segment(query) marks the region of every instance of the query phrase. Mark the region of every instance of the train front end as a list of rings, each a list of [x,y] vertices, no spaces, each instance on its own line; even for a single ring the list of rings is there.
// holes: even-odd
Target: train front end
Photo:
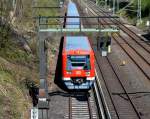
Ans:
[[[95,80],[95,73],[94,58],[94,54],[91,47],[90,46],[89,42],[87,37],[79,37],[66,36],[64,42],[64,46],[62,58],[62,77],[63,75],[62,79],[64,83],[68,89],[90,89],[92,86]]]

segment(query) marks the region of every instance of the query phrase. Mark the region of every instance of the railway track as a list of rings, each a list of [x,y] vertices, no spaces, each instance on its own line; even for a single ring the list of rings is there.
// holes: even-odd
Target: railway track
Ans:
[[[143,45],[149,45],[144,43],[141,44],[141,42],[137,42],[136,40],[137,39],[132,37],[126,38],[119,34],[116,35],[112,35],[112,37],[116,43],[120,46],[131,59],[141,71],[149,81],[150,79],[150,53],[149,51],[150,47],[146,46],[148,47],[143,47]],[[95,15],[109,15],[105,13],[101,13],[104,12],[99,10],[96,11],[90,8],[90,11]],[[114,20],[109,20],[109,19],[106,20],[102,19],[103,22],[100,24],[104,27],[105,27],[104,23],[107,24],[108,24],[108,21],[110,21],[114,24],[117,24],[113,21],[116,20],[117,19],[113,18]],[[92,7],[93,7],[97,9],[99,9],[94,5],[92,3]],[[128,32],[123,30],[126,34],[130,34]],[[118,26],[121,28],[120,26],[121,25],[117,23]],[[121,22],[117,20],[119,23],[120,23]],[[127,26],[122,25],[125,27]],[[137,37],[139,37],[138,34]],[[91,6],[91,1],[90,4]]]
[[[147,47],[150,45],[149,41],[144,41],[146,40],[138,35],[124,24],[119,20],[115,18],[111,18],[111,19],[108,20],[111,21],[113,23],[117,24],[119,28],[123,31],[129,36],[133,39],[131,40],[133,40],[147,51],[149,52],[150,50],[150,48]],[[104,10],[97,7],[92,1],[87,1],[91,3],[89,4],[92,4],[93,7],[100,13],[102,13],[108,16],[112,16],[110,12],[110,15],[109,12],[105,12]],[[144,46],[145,42],[147,42],[146,46],[145,44]],[[142,41],[144,42],[141,42]],[[147,48],[149,49],[146,49]]]
[[[47,119],[51,118],[49,116],[49,112],[48,111],[50,110],[44,109],[40,109],[38,112],[38,119]],[[37,118],[32,117],[34,118],[32,119],[37,119]]]
[[[128,94],[125,88],[120,80],[120,78],[115,71],[115,70],[112,66],[108,58],[100,58],[96,53],[96,58],[98,65],[99,69],[101,72],[101,74],[103,78],[103,80],[105,83],[106,88],[109,94],[110,99],[111,97],[111,102],[114,107],[115,113],[116,113],[114,117],[116,116],[119,119],[123,119],[128,117],[128,119],[130,118],[133,119],[137,119],[137,118],[141,119],[139,114],[132,100]],[[124,97],[129,101],[124,100],[123,98],[112,95],[113,92],[124,93]]]
[[[111,60],[109,57],[103,58],[102,58],[97,50],[95,50],[95,55],[98,66],[96,67],[98,68],[100,72],[101,78],[103,81],[104,87],[102,88],[106,89],[105,93],[106,99],[111,115],[112,118],[124,119],[128,118],[129,119],[141,119],[148,118],[148,116],[144,115],[143,114],[145,110],[147,110],[148,109],[143,106],[145,104],[145,99],[141,99],[141,100],[143,103],[143,105],[142,104],[139,107],[138,104],[139,102],[134,100],[133,95],[129,95],[131,94],[127,92],[131,91],[132,93],[132,90],[128,89],[127,88],[124,83],[126,82],[122,80],[122,78],[119,73],[115,66],[113,65]],[[150,77],[146,74],[148,74],[145,69],[144,71],[142,66],[141,68],[141,63],[140,63],[136,61],[140,58],[140,62],[145,63],[144,67],[145,66],[148,65],[147,69],[149,67],[149,63],[147,59],[144,59],[139,52],[134,49],[127,41],[126,43],[124,38],[122,37],[119,38],[125,42],[125,43],[118,42],[118,39],[115,39],[117,37],[113,37],[117,44],[121,47],[143,73],[147,78]],[[97,49],[96,46],[93,46],[93,49]],[[128,51],[132,50],[132,53],[131,55],[130,52]],[[132,54],[134,54],[136,54],[136,56],[134,55],[132,57]],[[90,44],[96,44],[91,41],[92,43]],[[148,53],[146,49],[144,52],[146,52]],[[128,47],[124,45],[128,45],[129,49]],[[115,93],[119,95],[115,95],[114,95]],[[98,15],[95,12],[96,16]],[[105,21],[104,21],[105,23],[107,22]],[[119,94],[124,94],[122,95]],[[96,8],[95,6],[94,8]],[[137,58],[138,56],[138,59]],[[144,61],[141,61],[142,60]]]
[[[94,97],[92,97],[90,93],[88,93],[82,92],[84,93],[79,92],[78,93],[74,93],[70,94],[69,99],[69,107],[68,111],[69,109],[68,113],[69,111],[67,118],[70,119],[98,119],[98,115],[97,117],[98,114],[96,113],[94,101],[94,99],[93,101]]]
[[[125,44],[131,44],[135,45],[133,46],[132,47],[136,46],[137,45],[141,47],[149,54],[150,54],[150,48],[149,46],[150,44],[146,44],[146,41],[141,37],[134,32],[126,26],[119,20],[115,19],[117,18],[112,18],[108,19],[106,18],[107,20],[111,22],[111,23],[116,25],[125,33],[129,36],[129,41],[124,38],[119,34],[118,33],[119,37],[120,37],[127,43]],[[101,14],[104,15],[111,16],[113,15],[108,15],[110,14],[104,12],[104,10],[97,8],[94,4],[93,5],[91,1],[90,4],[92,4],[92,8],[93,7],[97,10],[93,10],[96,14],[101,15]],[[107,24],[106,19],[105,21],[103,20],[107,25],[108,23]],[[130,45],[130,47],[132,46]],[[141,42],[142,41],[144,42]]]
[[[74,92],[69,94],[68,107],[68,113],[65,117],[67,118],[65,119],[111,119],[111,116],[106,102],[105,99],[102,88],[101,87],[101,83],[98,77],[97,72],[96,74],[96,80],[92,89],[88,92]]]

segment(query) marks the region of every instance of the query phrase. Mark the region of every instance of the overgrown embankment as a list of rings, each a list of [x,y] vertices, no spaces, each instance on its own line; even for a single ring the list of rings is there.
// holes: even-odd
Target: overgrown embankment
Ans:
[[[121,11],[119,11],[119,14],[122,14],[122,16],[126,16],[127,19],[128,19],[131,23],[136,24],[138,27],[143,29],[145,30],[148,29],[146,25],[147,24],[147,21],[150,21],[150,0],[141,0],[141,6],[138,7],[138,0],[131,0],[129,4],[126,4],[125,6],[122,6],[126,8],[123,11],[121,10]],[[139,18],[137,19],[137,11],[140,10],[140,7],[141,7],[141,19],[143,20],[141,22]],[[139,11],[139,14],[140,14],[140,11]],[[139,3],[140,4],[140,3]],[[126,9],[126,10],[125,10]]]
[[[31,51],[30,53],[25,47],[23,47],[25,43],[25,39],[17,32],[13,33],[13,29],[10,24],[12,23],[7,23],[0,26],[0,78],[0,119],[28,119],[29,117],[29,110],[32,105],[31,99],[28,92],[28,88],[30,88],[30,84],[33,82],[34,84],[38,85],[38,58],[36,53],[32,49],[34,49],[35,48],[31,47],[33,43],[32,39],[30,43],[29,41],[28,44],[31,49]],[[21,38],[21,39],[18,38],[22,37]],[[33,44],[36,45],[36,43]]]
[[[33,86],[38,86],[39,82],[39,62],[37,42],[36,32],[35,27],[36,29],[36,24],[35,20],[32,19],[33,11],[31,4],[31,0],[17,0],[17,6],[14,11],[11,5],[13,4],[8,0],[2,0],[1,3],[3,8],[1,10],[3,9],[2,14],[0,14],[0,19],[1,17],[0,24],[0,79],[0,119],[29,119],[30,117],[29,113],[32,106],[32,100],[29,94],[29,89]],[[56,10],[42,10],[38,11],[38,9],[36,15],[42,15],[47,16],[56,14]],[[41,4],[38,4],[39,6],[43,4],[44,5],[54,6],[54,5],[58,1],[48,0],[39,0],[39,2],[45,2]],[[55,53],[55,42],[52,49],[51,47],[50,53],[54,53]],[[52,55],[54,58],[53,54]]]

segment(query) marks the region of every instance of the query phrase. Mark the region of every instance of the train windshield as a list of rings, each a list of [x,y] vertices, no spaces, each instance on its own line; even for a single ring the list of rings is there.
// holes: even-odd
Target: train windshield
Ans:
[[[91,66],[90,68],[90,56],[88,55],[81,56],[75,55],[71,55],[67,56],[67,70],[81,69],[84,70],[90,70]]]

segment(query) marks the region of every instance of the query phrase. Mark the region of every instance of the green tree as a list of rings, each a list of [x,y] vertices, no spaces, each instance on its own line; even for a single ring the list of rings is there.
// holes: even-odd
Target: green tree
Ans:
[[[142,14],[143,17],[148,16],[150,13],[150,0],[141,0],[141,4]],[[135,8],[137,8],[138,0],[134,0],[134,4]]]

